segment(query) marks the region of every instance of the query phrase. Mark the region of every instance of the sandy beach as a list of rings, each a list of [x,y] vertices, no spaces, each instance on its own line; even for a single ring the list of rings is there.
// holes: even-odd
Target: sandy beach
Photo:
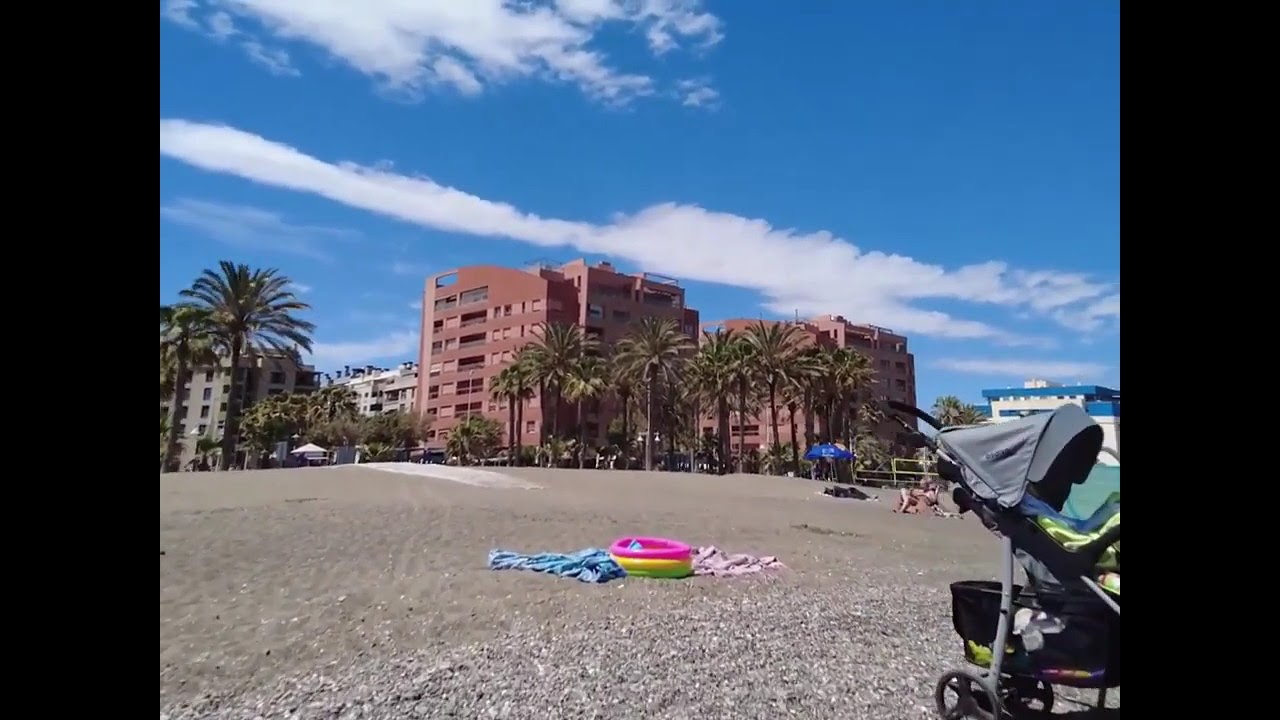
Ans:
[[[162,718],[551,718],[867,718],[931,718],[933,684],[939,672],[962,665],[959,643],[950,626],[948,582],[995,576],[997,543],[975,520],[894,515],[887,495],[879,502],[836,500],[819,495],[821,484],[801,479],[656,473],[525,469],[502,470],[539,489],[492,488],[355,467],[250,472],[170,474],[160,478],[160,709]],[[789,569],[761,577],[672,581],[621,580],[598,586],[526,572],[487,570],[489,549],[566,552],[606,545],[626,533],[665,536],[732,551],[778,556]]]

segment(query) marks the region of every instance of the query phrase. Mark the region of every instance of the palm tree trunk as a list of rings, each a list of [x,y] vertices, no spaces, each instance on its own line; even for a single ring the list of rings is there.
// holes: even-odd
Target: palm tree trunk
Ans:
[[[548,424],[549,420],[547,411],[549,398],[549,392],[547,383],[543,380],[539,380],[539,390],[538,394],[539,404],[539,410],[541,418],[539,437],[539,447],[545,446],[548,439]]]
[[[241,409],[240,397],[242,390],[242,384],[238,370],[243,351],[243,339],[238,337],[232,341],[230,349],[230,380],[229,384],[230,396],[227,401],[227,408],[224,426],[224,432],[221,443],[221,455],[219,461],[220,470],[225,471],[229,469],[235,458],[240,413]]]
[[[796,475],[800,476],[800,462],[798,438],[798,430],[795,416],[798,406],[796,402],[792,401],[787,404],[789,415],[789,420],[793,469]]]
[[[652,376],[652,371],[646,371],[646,423],[644,443],[644,469],[650,472],[653,468],[653,420],[655,412],[654,380]]]
[[[701,417],[700,408],[700,403],[695,399],[692,403],[692,438],[689,448],[690,472],[697,473],[697,457],[701,435],[700,422]]]
[[[509,466],[514,466],[518,457],[517,446],[517,432],[516,408],[517,398],[514,396],[508,396],[509,407],[508,428],[509,435],[508,440],[508,462]]]
[[[745,424],[747,400],[747,389],[745,381],[740,380],[738,391],[739,398],[738,421],[739,425],[738,432],[738,463],[737,467],[739,473],[745,473]]]
[[[516,452],[515,465],[519,466],[522,462],[523,448],[523,436],[524,417],[525,399],[522,391],[517,401],[518,405],[516,408],[516,425],[515,446]]]
[[[629,455],[629,451],[632,441],[630,435],[630,393],[620,395],[622,403],[621,411],[622,413],[622,432],[623,440],[620,449],[624,464],[624,469],[630,470]]]
[[[770,382],[768,388],[768,392],[770,411],[770,422],[772,435],[771,440],[772,444],[779,444],[779,425],[777,417],[776,382]]]
[[[727,399],[721,395],[717,401],[717,431],[720,448],[720,454],[718,466],[718,474],[723,475],[729,472],[731,454],[730,449],[731,440],[730,427],[730,412]]]
[[[814,444],[815,434],[815,412],[816,410],[811,389],[806,388],[804,393],[803,404],[803,410],[805,418],[805,434],[806,450]]]
[[[578,460],[578,469],[585,469],[585,444],[586,436],[585,427],[583,421],[583,402],[580,398],[577,402],[576,413],[576,417],[578,428],[578,446],[577,450]]]
[[[179,411],[183,404],[187,369],[185,359],[179,356],[175,370],[175,385],[170,414],[170,422],[162,471],[170,470],[175,459],[179,452],[179,440],[180,436],[179,421]]]
[[[551,396],[550,427],[550,434],[552,438],[559,438],[559,431],[558,423],[560,412],[560,405],[561,395],[559,383],[555,383],[553,387],[547,388]]]

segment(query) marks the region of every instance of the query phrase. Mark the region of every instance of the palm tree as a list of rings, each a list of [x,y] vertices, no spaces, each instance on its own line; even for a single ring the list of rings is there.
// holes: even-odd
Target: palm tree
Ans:
[[[219,449],[220,443],[216,438],[206,435],[198,438],[195,445],[195,453],[201,459],[202,470],[207,462],[208,456]]]
[[[851,348],[846,348],[833,351],[831,371],[834,383],[837,436],[847,447],[853,447],[861,413],[867,407],[871,387],[876,381],[876,374],[869,357]]]
[[[961,413],[957,419],[961,425],[975,425],[985,423],[989,418],[975,405],[966,403]]]
[[[658,386],[674,386],[684,363],[683,354],[692,348],[692,341],[681,332],[678,325],[672,320],[653,317],[644,317],[635,325],[630,333],[618,343],[615,361],[626,374],[641,379],[646,392],[645,433],[644,449],[646,470],[653,470],[653,434]]]
[[[736,406],[738,421],[738,473],[745,473],[746,451],[745,441],[746,433],[746,417],[755,411],[754,402],[755,398],[751,390],[757,378],[754,350],[754,346],[739,336],[731,346],[730,351],[731,361],[730,372],[734,389],[734,402]]]
[[[491,391],[493,399],[508,403],[508,444],[509,464],[518,466],[522,452],[521,431],[523,420],[523,403],[529,395],[529,366],[518,357],[516,361],[506,366],[497,374],[491,384]]]
[[[789,374],[798,356],[799,329],[794,325],[783,323],[768,324],[761,320],[748,330],[744,338],[751,347],[751,357],[756,374],[766,390],[770,416],[771,432],[770,445],[779,445],[778,390],[789,381]]]
[[[245,353],[258,354],[270,349],[282,354],[295,355],[301,350],[310,351],[314,324],[296,317],[295,313],[307,310],[311,307],[294,296],[291,280],[274,269],[252,269],[247,265],[221,261],[217,270],[205,269],[190,287],[180,293],[211,314],[215,334],[229,354],[231,378],[220,464],[222,470],[229,469],[235,454],[241,408],[240,363]]]
[[[967,413],[967,404],[954,395],[948,395],[937,398],[932,408],[932,415],[945,427],[969,424],[965,422]]]
[[[976,406],[962,401],[954,395],[940,396],[935,402],[931,412],[941,423],[945,427],[980,424],[989,419]]]
[[[526,360],[531,373],[539,388],[545,390],[542,398],[545,428],[549,425],[550,436],[558,436],[558,419],[563,388],[579,359],[596,344],[585,336],[579,326],[559,323],[540,323],[536,328],[535,340],[525,346]]]
[[[608,364],[609,378],[609,385],[613,395],[618,399],[621,428],[621,441],[618,445],[619,453],[623,459],[625,469],[630,469],[631,448],[633,444],[630,425],[632,408],[631,401],[633,397],[635,388],[635,378],[628,373],[627,369],[618,364],[615,359]]]
[[[217,364],[217,356],[214,350],[212,315],[207,309],[186,305],[160,306],[160,341],[162,393],[165,392],[166,374],[170,377],[172,398],[168,435],[162,468],[171,469],[179,451],[180,412],[183,408],[185,384],[193,368]],[[171,369],[167,374],[166,365]]]
[[[170,422],[168,414],[162,412],[159,417],[160,428],[159,443],[159,460],[163,469],[168,446]]]
[[[806,430],[804,437],[806,451],[812,443],[814,422],[813,417],[813,390],[815,383],[821,376],[821,364],[816,347],[810,347],[795,353],[786,371],[783,394],[789,418],[793,470],[800,475],[800,440],[796,419],[797,412],[804,411]]]
[[[579,469],[585,467],[585,458],[586,436],[584,417],[584,404],[601,396],[607,390],[606,377],[606,364],[596,355],[583,355],[574,365],[564,384],[564,393],[567,399],[576,404],[576,422],[578,429],[577,457]]]
[[[480,415],[473,415],[465,418],[453,427],[446,442],[446,450],[448,454],[457,458],[460,465],[466,465],[477,459],[483,460],[489,457],[500,442],[501,428],[498,422]]]
[[[734,390],[734,369],[737,361],[736,348],[739,337],[731,331],[704,332],[701,345],[693,360],[689,380],[708,407],[714,412],[717,426],[719,466],[718,471],[721,475],[727,473],[730,454],[730,439],[729,435],[730,417],[729,399]]]

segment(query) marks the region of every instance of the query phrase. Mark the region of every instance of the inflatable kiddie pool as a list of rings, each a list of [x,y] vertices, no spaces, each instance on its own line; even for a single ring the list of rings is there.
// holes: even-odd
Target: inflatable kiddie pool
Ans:
[[[693,574],[692,557],[692,549],[688,545],[671,539],[647,537],[624,537],[615,541],[609,549],[610,556],[629,576],[672,579],[684,578]]]

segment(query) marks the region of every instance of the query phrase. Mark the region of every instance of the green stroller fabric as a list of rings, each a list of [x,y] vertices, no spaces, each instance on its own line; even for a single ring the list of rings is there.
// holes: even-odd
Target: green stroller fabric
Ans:
[[[1021,508],[1048,536],[1065,549],[1074,552],[1095,541],[1120,524],[1120,492],[1113,492],[1092,515],[1082,520],[1072,518],[1054,511],[1050,506],[1029,493],[1021,504]],[[1098,582],[1115,594],[1119,595],[1120,553],[1120,542],[1116,541],[1104,551],[1095,567]]]

